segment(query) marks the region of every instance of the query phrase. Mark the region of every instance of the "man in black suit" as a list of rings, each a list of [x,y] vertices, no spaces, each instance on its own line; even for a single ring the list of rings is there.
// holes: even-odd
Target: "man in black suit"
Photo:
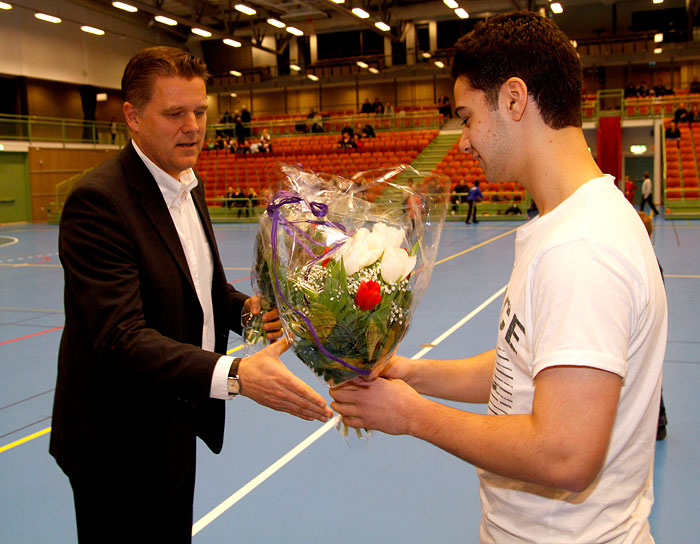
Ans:
[[[122,81],[125,116],[134,140],[117,156],[96,168],[79,183],[65,203],[60,225],[59,252],[65,275],[65,326],[60,346],[50,451],[70,480],[73,489],[80,542],[190,542],[197,435],[217,454],[223,446],[224,399],[244,395],[263,405],[307,419],[327,420],[331,414],[322,397],[287,370],[278,357],[288,346],[283,339],[246,359],[225,356],[229,329],[241,333],[243,314],[260,312],[259,301],[235,290],[226,280],[206,206],[203,187],[192,170],[203,144],[206,125],[206,68],[202,62],[177,48],[155,47],[136,54],[127,65]],[[265,328],[271,340],[281,334],[277,312],[264,314]]]

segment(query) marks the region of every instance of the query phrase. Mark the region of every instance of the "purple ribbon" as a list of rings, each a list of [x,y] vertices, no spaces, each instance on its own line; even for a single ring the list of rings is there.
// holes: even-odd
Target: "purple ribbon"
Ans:
[[[322,344],[310,319],[291,305],[284,295],[282,291],[277,272],[277,228],[279,224],[290,236],[294,237],[307,253],[314,257],[311,265],[338,249],[343,242],[332,247],[330,251],[319,257],[302,241],[298,239],[300,235],[316,245],[326,245],[312,239],[292,223],[299,222],[306,222],[312,224],[329,225],[339,229],[345,234],[346,230],[341,224],[326,220],[321,220],[328,214],[328,205],[318,202],[308,202],[296,193],[291,191],[279,191],[273,197],[267,208],[267,213],[272,218],[271,235],[271,246],[275,284],[278,292],[285,306],[292,310],[298,317],[302,319],[308,328],[318,348],[326,357],[339,363],[351,370],[363,375],[370,375],[369,371],[358,368],[350,364],[328,352]],[[311,220],[290,221],[281,215],[281,208],[286,205],[300,202],[305,202],[315,217],[320,220]]]

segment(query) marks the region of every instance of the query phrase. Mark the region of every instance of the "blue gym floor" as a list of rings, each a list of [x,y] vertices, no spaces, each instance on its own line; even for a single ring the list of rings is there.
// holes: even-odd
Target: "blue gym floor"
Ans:
[[[428,444],[409,438],[374,434],[368,443],[346,442],[334,428],[300,420],[262,408],[244,397],[228,402],[224,452],[215,456],[203,446],[199,449],[193,542],[197,544],[228,542],[273,543],[476,543],[480,513],[477,478],[473,467]],[[76,543],[70,484],[48,453],[57,350],[64,318],[62,307],[62,272],[57,255],[57,227],[39,224],[0,227],[0,543]],[[657,443],[655,469],[655,504],[650,518],[656,543],[698,542],[700,487],[698,415],[700,411],[700,341],[698,333],[700,298],[700,222],[656,219],[653,243],[665,273],[670,319],[664,378],[664,394],[669,420],[667,440]],[[411,356],[428,349],[431,358],[456,358],[493,348],[502,294],[512,266],[515,223],[482,221],[477,225],[446,223],[432,280],[398,353]],[[255,225],[216,225],[215,231],[229,279],[238,289],[251,293],[249,274]],[[282,360],[298,375],[322,393],[326,388],[288,351]],[[442,334],[462,321],[461,327],[437,343]],[[241,341],[233,336],[229,349],[236,349]]]

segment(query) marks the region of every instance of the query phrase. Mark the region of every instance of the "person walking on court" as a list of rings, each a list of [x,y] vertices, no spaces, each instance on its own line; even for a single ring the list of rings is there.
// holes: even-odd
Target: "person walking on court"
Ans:
[[[477,179],[467,193],[468,211],[465,221],[465,224],[478,223],[477,216],[477,202],[483,201],[483,194],[479,186],[481,182]]]
[[[293,375],[278,358],[288,347],[284,339],[247,358],[225,356],[230,330],[240,333],[248,315],[260,313],[260,300],[237,291],[226,279],[206,205],[204,189],[193,169],[204,142],[207,115],[206,66],[187,52],[168,47],[151,47],[136,54],[128,63],[122,79],[123,110],[133,140],[119,154],[86,174],[67,198],[60,221],[59,254],[64,271],[65,324],[59,350],[50,450],[72,485],[79,543],[191,542],[197,436],[216,454],[223,448],[225,400],[245,396],[265,406],[309,420],[327,420],[332,414],[322,397]],[[264,329],[272,341],[282,333],[276,310],[263,315]]]
[[[653,212],[654,216],[659,215],[659,213],[653,201],[652,186],[652,181],[648,172],[644,172],[643,176],[643,180],[641,189],[642,193],[642,197],[640,207],[640,211],[644,212],[645,204],[648,203],[652,212]]]
[[[661,274],[646,229],[610,176],[602,173],[592,157],[582,130],[582,71],[579,56],[566,35],[549,19],[529,11],[490,17],[457,42],[453,65],[455,113],[465,124],[459,148],[478,159],[488,181],[514,180],[522,184],[537,202],[540,215],[517,229],[514,260],[499,316],[496,349],[450,362],[392,356],[379,379],[356,379],[331,390],[334,408],[349,426],[417,436],[478,467],[482,508],[479,543],[565,543],[653,544],[648,518],[653,500],[653,463],[667,330],[667,304]],[[439,403],[435,399],[488,404],[487,415]]]

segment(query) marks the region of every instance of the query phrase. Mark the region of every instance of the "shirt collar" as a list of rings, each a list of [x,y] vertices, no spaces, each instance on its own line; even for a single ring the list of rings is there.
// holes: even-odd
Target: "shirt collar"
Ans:
[[[137,153],[153,176],[162,194],[168,209],[174,206],[179,207],[181,201],[185,192],[190,192],[198,185],[198,181],[191,167],[182,173],[180,181],[176,179],[156,165],[153,161],[148,158],[132,139],[132,144]]]

